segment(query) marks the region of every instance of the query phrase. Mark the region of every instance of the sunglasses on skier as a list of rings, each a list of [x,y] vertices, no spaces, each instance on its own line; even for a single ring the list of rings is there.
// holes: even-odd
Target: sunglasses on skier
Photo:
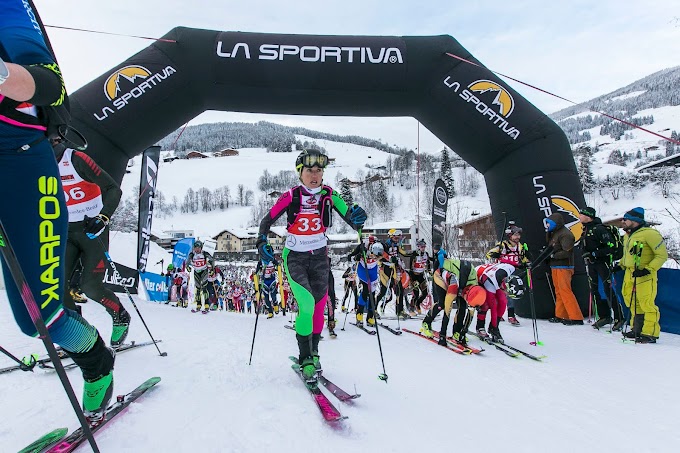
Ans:
[[[307,168],[311,168],[315,166],[324,169],[328,164],[328,156],[321,154],[307,154],[302,157],[302,166]]]

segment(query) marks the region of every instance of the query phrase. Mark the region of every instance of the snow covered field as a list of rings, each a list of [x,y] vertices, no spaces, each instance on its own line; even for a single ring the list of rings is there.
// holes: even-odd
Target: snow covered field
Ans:
[[[548,355],[542,364],[523,357],[513,359],[490,347],[480,356],[462,356],[406,333],[399,337],[380,330],[388,379],[387,384],[377,379],[382,370],[376,339],[348,324],[340,331],[344,315],[338,312],[338,338],[321,342],[320,351],[326,375],[347,391],[355,389],[363,395],[351,405],[332,400],[347,418],[336,430],[326,424],[298,377],[291,371],[288,356],[296,353],[295,333],[283,327],[289,318],[259,319],[252,365],[248,365],[255,315],[215,312],[204,315],[135,298],[136,303],[167,357],[160,357],[152,345],[118,355],[115,371],[116,392],[127,392],[150,376],[161,376],[162,383],[96,436],[103,452],[297,452],[304,449],[325,452],[408,452],[434,449],[445,451],[542,452],[675,452],[680,441],[676,415],[680,400],[676,382],[680,367],[680,337],[663,333],[657,345],[623,344],[619,335],[596,331],[588,325],[567,327],[538,321],[543,348],[528,345],[533,338],[530,320],[523,319],[521,328],[500,324],[506,342],[528,352]],[[77,427],[77,421],[54,371],[37,370],[33,373],[17,371],[0,376],[1,423],[0,428],[0,452],[15,452],[54,427]],[[43,350],[40,341],[24,337],[13,322],[4,291],[0,293],[0,344],[19,357]],[[83,305],[84,314],[108,339],[112,325],[102,306],[91,302]],[[133,316],[129,340],[146,341],[149,337],[124,293],[119,297]],[[78,369],[67,373],[79,395],[83,385]],[[122,236],[111,250],[128,253],[130,240]],[[420,321],[408,320],[401,325],[418,331]],[[0,355],[0,368],[13,364],[7,357]],[[343,294],[336,274],[338,296]]]
[[[159,357],[154,347],[145,347],[119,355],[116,362],[116,392],[127,392],[150,376],[162,376],[162,383],[96,437],[103,452],[293,452],[312,448],[321,452],[375,451],[404,452],[443,449],[448,451],[577,452],[673,452],[680,441],[677,422],[680,337],[664,333],[657,345],[622,344],[618,335],[594,331],[589,325],[569,327],[539,321],[540,337],[546,346],[536,348],[527,344],[533,338],[529,319],[520,327],[500,326],[507,342],[519,348],[548,355],[544,363],[506,356],[488,346],[482,356],[461,356],[406,333],[399,337],[380,331],[389,383],[377,380],[381,369],[377,340],[348,324],[335,340],[326,339],[319,345],[326,376],[350,392],[355,387],[363,396],[350,405],[333,401],[347,418],[338,430],[327,426],[298,377],[290,369],[288,355],[296,353],[295,333],[283,327],[288,318],[259,319],[252,366],[248,362],[255,316],[230,313],[192,314],[187,310],[137,300],[138,305],[166,357]],[[0,452],[15,452],[45,432],[60,426],[77,427],[77,421],[54,371],[36,370],[33,374],[18,371],[1,376],[2,423],[0,427]],[[42,350],[40,342],[22,336],[5,308],[1,317],[2,345],[19,356]],[[100,328],[105,339],[110,333],[110,320],[101,307],[91,302],[84,306],[84,315]],[[128,301],[123,303],[134,313],[129,339],[143,341],[149,337]],[[67,373],[79,395],[83,384],[78,369]],[[409,320],[401,324],[417,331],[418,321]],[[12,365],[8,358],[1,356],[0,367]],[[6,307],[6,294],[0,294],[0,306]]]

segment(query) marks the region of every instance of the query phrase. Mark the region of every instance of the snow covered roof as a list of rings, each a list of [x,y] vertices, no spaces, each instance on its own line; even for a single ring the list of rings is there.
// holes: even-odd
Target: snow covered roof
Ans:
[[[280,226],[274,226],[270,228],[270,231],[280,237],[284,237],[287,235],[287,231],[286,227]]]
[[[257,228],[251,227],[253,228],[227,228],[223,230],[212,238],[216,239],[224,233],[228,233],[240,239],[252,238],[256,236],[258,232]]]
[[[675,155],[668,156],[648,163],[637,168],[638,173],[639,172],[645,169],[666,166],[680,165],[680,154],[673,154]]]
[[[343,241],[356,242],[359,236],[355,233],[348,233],[346,234],[327,234],[329,241],[336,242]]]
[[[370,225],[370,229],[376,230],[381,229],[393,229],[391,228],[400,229],[408,229],[415,224],[412,220],[393,220],[385,222]]]

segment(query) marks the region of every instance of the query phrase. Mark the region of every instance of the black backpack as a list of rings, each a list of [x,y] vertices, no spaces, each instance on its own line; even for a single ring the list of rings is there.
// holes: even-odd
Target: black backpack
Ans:
[[[612,261],[616,261],[622,259],[623,255],[623,236],[619,232],[619,228],[614,225],[602,225],[608,229],[613,238],[613,244],[611,248],[612,252]]]

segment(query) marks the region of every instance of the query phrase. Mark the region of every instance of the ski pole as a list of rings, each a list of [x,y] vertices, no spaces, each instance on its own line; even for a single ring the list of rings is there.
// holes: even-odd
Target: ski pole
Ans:
[[[25,306],[44,345],[62,384],[72,406],[91,447],[95,453],[99,453],[100,451],[93,436],[89,423],[86,418],[71,385],[41,314],[39,307],[36,302],[32,291],[27,282],[24,274],[17,257],[12,247],[1,220],[0,221],[0,248],[2,251],[2,255],[9,268],[15,284],[18,288]]]
[[[534,336],[534,342],[530,343],[532,345],[543,345],[543,343],[539,341],[536,314],[535,303],[533,291],[533,283],[531,270],[531,266],[527,266],[527,277],[529,285],[529,290],[530,302],[532,317],[532,324]]]
[[[161,352],[157,343],[150,331],[144,319],[132,297],[125,285],[119,285],[122,286],[129,299],[136,311],[148,333],[156,348],[160,356],[163,357],[167,356],[167,352]],[[116,266],[109,253],[102,239],[98,236],[97,238],[112,269],[115,274],[121,275],[118,271]]]
[[[345,316],[342,328],[340,329],[343,331],[345,331],[345,327],[348,315],[351,310],[350,311],[350,306],[348,303],[347,310],[345,313]],[[354,301],[355,304],[353,308],[356,308],[357,302],[356,297]],[[350,301],[351,303],[351,299],[350,297]]]
[[[259,280],[257,274],[257,270],[253,278],[253,281],[255,289],[255,305],[256,319],[254,327],[253,337],[252,341],[249,362],[250,366],[252,362],[252,357],[253,353],[257,327],[259,316],[259,303],[260,295]]]
[[[369,303],[371,304],[372,312],[375,313],[376,307],[375,302],[375,298],[372,289],[372,284],[369,271],[366,251],[362,244],[361,240],[362,236],[362,229],[358,229],[359,242],[362,254],[366,268],[367,282],[369,291]],[[376,331],[379,348],[383,371],[383,373],[379,375],[379,379],[387,382],[388,377],[386,373],[383,354],[381,342],[380,337],[380,329],[376,327]]]

